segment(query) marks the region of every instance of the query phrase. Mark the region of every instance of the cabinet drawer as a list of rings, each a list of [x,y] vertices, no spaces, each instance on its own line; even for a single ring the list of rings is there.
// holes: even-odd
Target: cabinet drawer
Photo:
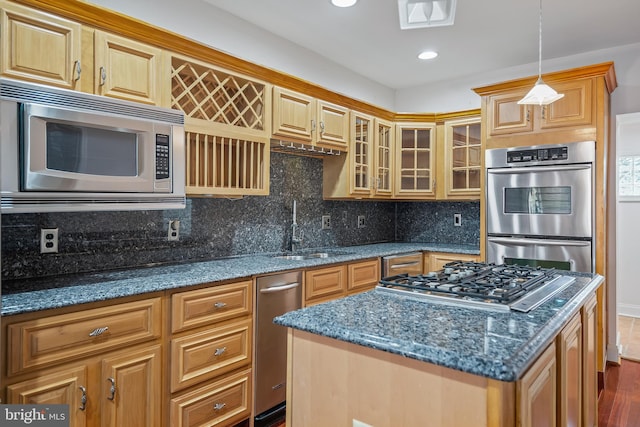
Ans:
[[[229,426],[249,417],[251,410],[251,402],[250,397],[252,393],[251,384],[251,371],[247,370],[227,377],[223,380],[208,385],[171,400],[170,409],[170,423],[172,427],[210,426]]]
[[[374,260],[350,264],[348,267],[348,291],[359,291],[375,287],[380,279],[380,263],[378,259]]]
[[[342,266],[332,267],[308,271],[305,272],[305,301],[312,299],[327,297],[331,295],[338,297],[344,294],[346,290],[347,265]]]
[[[252,281],[246,281],[185,292],[172,295],[172,333],[192,328],[207,325],[219,321],[247,315],[252,312]]]
[[[250,364],[252,357],[251,345],[252,337],[252,328],[251,318],[223,327],[219,327],[208,331],[192,334],[185,337],[178,338],[171,340],[171,391],[174,392],[205,380],[210,379],[243,366]]]
[[[48,317],[8,325],[8,341],[12,351],[8,358],[8,374],[13,375],[25,370],[64,362],[111,349],[160,338],[161,334],[161,298],[156,298],[128,303]]]

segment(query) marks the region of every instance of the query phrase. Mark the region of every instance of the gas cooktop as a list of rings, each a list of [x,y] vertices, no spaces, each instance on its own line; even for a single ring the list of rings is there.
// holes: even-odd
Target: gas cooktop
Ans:
[[[429,301],[472,306],[506,311],[511,310],[527,312],[536,308],[576,280],[572,277],[568,276],[555,269],[515,265],[500,265],[481,263],[456,261],[447,264],[441,270],[419,275],[400,274],[382,279],[376,289],[378,291],[410,296],[424,299]]]

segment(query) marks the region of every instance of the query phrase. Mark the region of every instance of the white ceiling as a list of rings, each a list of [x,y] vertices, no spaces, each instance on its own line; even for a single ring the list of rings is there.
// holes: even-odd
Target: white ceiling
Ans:
[[[331,60],[367,78],[393,89],[413,87],[499,69],[538,62],[538,44],[539,0],[458,0],[454,26],[400,31],[397,0],[361,0],[352,8],[337,8],[331,5],[329,0],[204,0],[204,1]],[[640,0],[544,0],[543,5],[543,60],[561,57],[640,42]],[[437,59],[425,62],[417,59],[417,54],[426,48],[440,52]]]

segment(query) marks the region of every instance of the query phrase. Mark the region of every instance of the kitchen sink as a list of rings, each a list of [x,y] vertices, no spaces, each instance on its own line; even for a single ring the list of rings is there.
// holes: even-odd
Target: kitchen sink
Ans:
[[[324,258],[329,258],[334,256],[345,255],[351,254],[348,252],[336,252],[333,251],[329,252],[316,252],[296,254],[289,254],[277,255],[273,257],[275,258],[289,260],[302,260]]]

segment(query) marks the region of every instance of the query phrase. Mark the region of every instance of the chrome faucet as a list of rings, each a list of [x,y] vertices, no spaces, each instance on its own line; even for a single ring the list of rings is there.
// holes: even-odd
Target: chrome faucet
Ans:
[[[292,223],[291,246],[291,251],[294,252],[296,248],[296,245],[300,245],[303,241],[303,232],[298,230],[297,217],[296,206],[296,202],[294,199],[293,204],[293,214]]]

